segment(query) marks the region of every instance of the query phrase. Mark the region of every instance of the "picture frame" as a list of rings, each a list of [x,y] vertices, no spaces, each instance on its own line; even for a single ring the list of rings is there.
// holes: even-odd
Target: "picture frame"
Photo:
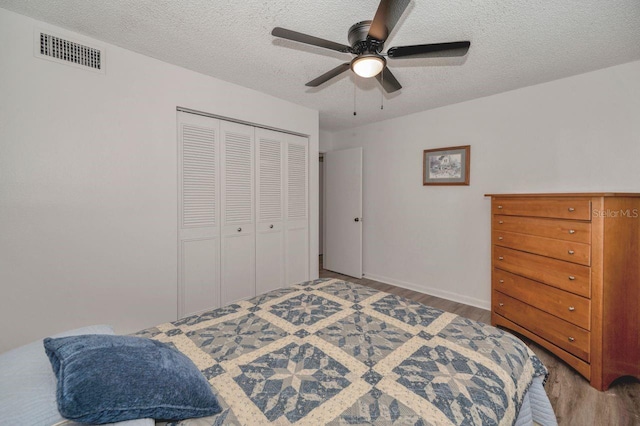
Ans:
[[[470,183],[470,145],[464,146],[448,147],[444,148],[428,149],[423,151],[423,186],[432,185],[464,185],[468,186]]]

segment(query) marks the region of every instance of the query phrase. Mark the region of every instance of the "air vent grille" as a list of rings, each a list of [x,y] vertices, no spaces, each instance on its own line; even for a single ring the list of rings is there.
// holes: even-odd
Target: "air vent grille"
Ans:
[[[39,53],[41,57],[49,58],[78,66],[85,67],[98,71],[102,71],[103,67],[103,62],[102,51],[98,49],[68,40],[49,34],[43,32],[39,32]]]

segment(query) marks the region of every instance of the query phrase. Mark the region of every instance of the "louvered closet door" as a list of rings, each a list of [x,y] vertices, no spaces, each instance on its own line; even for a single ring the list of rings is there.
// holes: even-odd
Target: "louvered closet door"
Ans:
[[[286,134],[262,129],[256,129],[256,228],[256,293],[260,294],[285,286],[284,253],[284,150]]]
[[[285,198],[285,254],[286,280],[288,285],[300,283],[309,279],[309,233],[308,200],[308,139],[299,136],[287,135],[286,149]]]
[[[221,293],[222,305],[255,296],[255,245],[254,176],[254,127],[229,122],[221,121],[222,187],[221,192],[222,210],[222,251],[221,255],[222,267],[222,276]]]
[[[220,208],[218,200],[219,190],[219,121],[215,119],[179,112],[178,117],[179,172],[178,199],[179,207],[178,240],[178,318],[220,306]]]

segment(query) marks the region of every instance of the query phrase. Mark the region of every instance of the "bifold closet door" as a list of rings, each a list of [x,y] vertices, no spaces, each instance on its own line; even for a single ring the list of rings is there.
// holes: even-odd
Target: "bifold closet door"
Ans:
[[[308,142],[307,138],[183,112],[178,112],[179,174],[178,279],[178,317],[180,318],[248,298],[281,287],[306,281],[309,277],[308,159]]]
[[[179,205],[178,244],[178,318],[220,306],[220,226],[219,183],[220,179],[219,156],[220,145],[219,134],[219,120],[185,113],[178,112],[178,143],[179,147],[178,174],[178,201]]]
[[[309,162],[308,153],[308,138],[291,135],[286,135],[285,202],[285,253],[286,285],[296,284],[309,279],[309,242],[308,191],[308,166]]]
[[[284,219],[284,148],[287,135],[279,132],[256,128],[256,139],[256,293],[260,294],[285,286]]]
[[[225,305],[255,295],[255,214],[254,203],[255,199],[254,150],[254,127],[225,121],[220,121],[221,145],[221,207],[222,217],[221,240],[221,304]]]

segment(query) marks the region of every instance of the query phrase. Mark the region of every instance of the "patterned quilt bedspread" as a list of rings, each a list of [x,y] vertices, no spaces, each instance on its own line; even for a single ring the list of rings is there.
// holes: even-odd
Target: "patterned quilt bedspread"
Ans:
[[[323,279],[273,291],[252,299],[136,333],[171,344],[191,358],[208,379],[224,410],[214,417],[182,421],[183,425],[264,425],[268,424],[331,425],[385,424],[392,425],[512,425],[517,417],[521,401],[535,376],[545,376],[547,371],[540,361],[520,340],[494,327],[426,306],[407,299],[341,280]]]

